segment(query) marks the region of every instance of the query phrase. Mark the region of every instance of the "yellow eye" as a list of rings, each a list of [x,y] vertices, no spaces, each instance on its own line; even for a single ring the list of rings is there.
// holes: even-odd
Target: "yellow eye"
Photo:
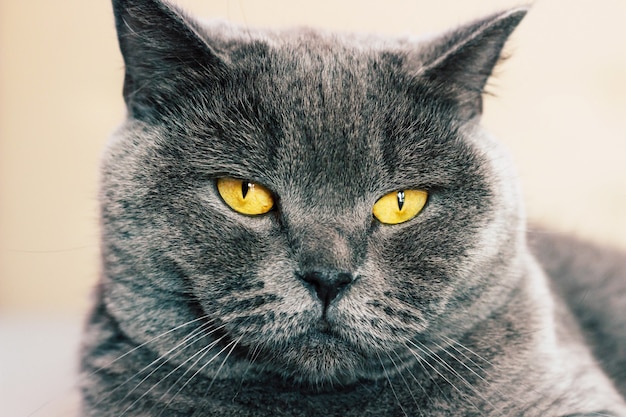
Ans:
[[[258,184],[251,182],[227,177],[217,179],[217,185],[218,191],[224,202],[234,210],[242,214],[251,215],[259,215],[267,213],[272,209],[274,202],[271,192],[266,188]]]
[[[419,190],[403,190],[387,194],[379,199],[373,206],[373,214],[376,219],[385,224],[397,224],[405,222],[415,217],[422,209],[426,203],[428,195],[427,191]]]

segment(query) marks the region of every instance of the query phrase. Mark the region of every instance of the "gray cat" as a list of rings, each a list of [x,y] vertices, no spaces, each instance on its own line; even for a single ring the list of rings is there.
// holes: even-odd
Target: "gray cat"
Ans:
[[[113,2],[120,44],[126,66],[124,92],[129,117],[108,145],[103,162],[101,203],[103,269],[95,306],[87,327],[82,358],[84,416],[626,416],[626,263],[622,255],[547,233],[527,235],[520,194],[509,160],[496,142],[479,127],[482,92],[506,40],[527,11],[522,8],[495,14],[434,38],[419,40],[331,34],[311,30],[259,31],[222,24],[202,25],[176,8],[157,0],[118,0]]]

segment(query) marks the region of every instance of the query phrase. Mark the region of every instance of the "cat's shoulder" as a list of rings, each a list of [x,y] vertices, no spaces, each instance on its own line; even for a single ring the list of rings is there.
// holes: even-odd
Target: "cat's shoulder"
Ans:
[[[577,291],[594,289],[598,294],[613,298],[612,296],[620,292],[626,292],[626,251],[569,234],[554,232],[541,227],[537,228],[532,227],[528,233],[529,246],[550,277],[555,287],[567,295],[572,295]]]
[[[626,251],[567,234],[550,232],[545,229],[532,228],[528,235],[529,246],[548,276],[554,293],[566,304],[576,318],[581,329],[597,360],[613,379],[618,389],[622,394],[626,394],[626,314]]]

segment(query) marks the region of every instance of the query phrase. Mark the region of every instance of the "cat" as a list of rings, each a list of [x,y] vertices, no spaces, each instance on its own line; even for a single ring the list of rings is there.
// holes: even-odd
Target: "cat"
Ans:
[[[84,416],[626,416],[626,267],[623,255],[550,233],[528,233],[519,186],[506,152],[480,125],[483,91],[506,41],[528,10],[522,7],[490,15],[440,35],[418,39],[330,33],[311,29],[265,30],[242,28],[222,22],[202,23],[161,0],[113,0],[113,8],[125,69],[124,92],[128,118],[112,138],[103,157],[101,190],[102,270],[94,308],[86,326],[82,354],[82,407]]]

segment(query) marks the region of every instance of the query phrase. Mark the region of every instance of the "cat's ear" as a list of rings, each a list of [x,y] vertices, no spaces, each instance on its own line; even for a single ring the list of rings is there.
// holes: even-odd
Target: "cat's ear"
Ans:
[[[193,82],[209,82],[219,78],[225,72],[226,62],[201,36],[198,24],[173,6],[159,0],[112,0],[119,43],[125,64],[125,76],[123,93],[130,115],[137,118],[147,118],[167,108],[193,89]]]
[[[507,39],[526,14],[529,9],[522,7],[492,15],[446,33],[430,41],[420,52],[421,65],[417,73],[421,85],[426,85],[428,89],[439,95],[443,94],[446,100],[452,100],[460,118],[468,120],[480,115],[482,111],[482,96],[486,83],[501,55],[502,49]]]

